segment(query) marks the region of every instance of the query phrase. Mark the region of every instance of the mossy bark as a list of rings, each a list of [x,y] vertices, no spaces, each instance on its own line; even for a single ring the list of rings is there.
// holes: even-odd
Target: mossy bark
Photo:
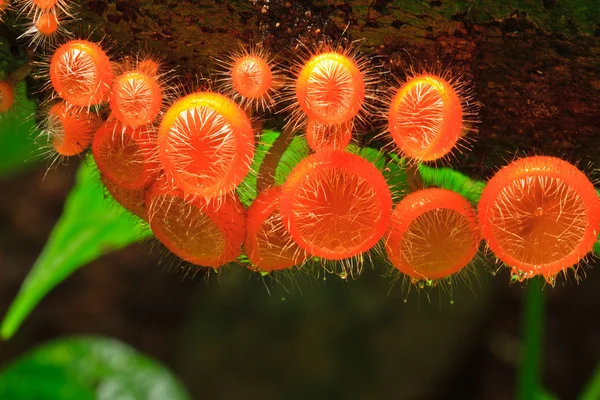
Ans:
[[[79,15],[78,32],[111,43],[116,60],[125,55],[145,50],[160,56],[181,76],[185,87],[195,87],[200,77],[214,77],[215,61],[236,46],[236,42],[266,42],[283,61],[293,59],[299,38],[346,37],[360,41],[361,49],[384,71],[393,72],[383,76],[383,88],[394,85],[393,76],[403,77],[410,68],[438,66],[473,83],[477,102],[482,104],[478,134],[474,136],[474,151],[458,157],[454,166],[465,171],[487,173],[515,155],[535,152],[565,156],[585,163],[597,160],[600,147],[598,122],[600,117],[600,12],[594,0],[550,0],[525,2],[497,0],[457,1],[316,0],[310,1],[275,0],[233,0],[229,1],[185,0],[83,0]]]

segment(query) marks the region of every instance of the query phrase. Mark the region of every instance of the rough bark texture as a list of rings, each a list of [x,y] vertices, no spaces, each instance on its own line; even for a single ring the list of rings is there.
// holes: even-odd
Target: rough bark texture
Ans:
[[[540,152],[561,155],[586,163],[594,160],[600,145],[594,135],[600,115],[600,13],[591,1],[581,0],[566,2],[552,0],[528,2],[480,1],[476,5],[463,1],[397,2],[381,0],[333,1],[268,1],[118,0],[114,1],[86,0],[81,3],[80,18],[75,31],[110,43],[115,60],[146,50],[163,58],[189,88],[195,85],[197,75],[214,77],[214,62],[236,46],[236,42],[265,42],[283,62],[293,59],[299,40],[319,40],[325,35],[335,40],[341,37],[361,41],[361,48],[378,66],[401,79],[410,68],[433,67],[461,76],[473,85],[477,101],[483,105],[474,152],[468,158],[459,157],[459,167],[486,173],[518,152]],[[384,79],[383,89],[394,84],[393,79]]]
[[[317,40],[325,35],[335,40],[342,36],[354,40],[361,40],[361,49],[377,64],[400,78],[411,68],[434,66],[444,71],[448,70],[473,84],[477,100],[483,105],[474,152],[468,158],[458,157],[461,167],[486,173],[517,153],[540,152],[561,155],[586,163],[595,159],[600,147],[597,137],[597,122],[600,118],[600,27],[600,14],[590,1],[560,2],[556,0],[515,3],[500,1],[463,2],[459,1],[322,1],[180,1],[118,0],[114,2],[92,0],[83,2],[82,22],[98,27],[96,34],[105,33],[115,43],[116,54],[126,54],[147,49],[166,58],[170,66],[190,82],[197,73],[209,77],[216,58],[221,58],[239,41],[266,42],[282,60],[293,59],[298,39]],[[382,85],[393,86],[393,79],[386,79]]]

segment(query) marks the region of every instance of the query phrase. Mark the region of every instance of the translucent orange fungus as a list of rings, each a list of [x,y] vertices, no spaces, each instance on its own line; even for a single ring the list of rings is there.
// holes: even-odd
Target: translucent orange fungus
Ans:
[[[459,96],[451,84],[440,77],[429,74],[424,74],[413,77],[403,84],[391,101],[388,117],[389,130],[394,141],[405,156],[421,161],[430,161],[438,159],[449,153],[462,135],[463,121],[463,112]]]
[[[259,98],[266,95],[271,88],[272,80],[272,74],[271,69],[266,60],[256,55],[248,54],[236,59],[232,67],[231,72],[232,85],[238,92],[241,96],[249,98]]]
[[[38,7],[43,10],[47,10],[52,8],[56,6],[57,4],[57,0],[33,0],[33,6]]]
[[[15,101],[15,93],[12,85],[8,82],[4,81],[0,81],[0,113],[4,113],[11,109]]]
[[[58,95],[71,104],[78,106],[87,107],[107,101],[114,76],[109,58],[97,44],[84,40],[71,40],[58,48],[52,57],[50,67],[50,76],[52,84]]]
[[[156,154],[156,141],[155,134],[145,127],[135,129],[123,126],[120,122],[113,120],[102,125],[95,134],[92,144],[92,152],[99,169],[105,177],[113,181],[121,187],[129,189],[141,189],[154,180],[160,168],[158,162]]]
[[[148,75],[152,77],[156,77],[158,73],[159,69],[159,63],[156,61],[152,59],[144,59],[138,63],[137,70]]]
[[[85,150],[91,143],[94,133],[102,121],[96,114],[91,113],[86,109],[69,105],[64,102],[60,102],[53,105],[49,111],[46,123],[45,132],[51,142],[53,147],[58,154],[62,156],[71,156],[79,154]]]
[[[124,208],[142,219],[147,220],[147,213],[144,201],[146,190],[145,188],[137,189],[127,189],[114,182],[101,174],[101,180],[107,190],[114,199],[117,202],[124,207]]]
[[[478,206],[480,224],[483,236],[489,247],[499,259],[511,267],[520,278],[527,278],[540,274],[550,280],[559,272],[578,263],[592,248],[596,240],[600,226],[600,202],[592,184],[585,175],[574,166],[558,158],[542,156],[534,156],[520,159],[499,170],[497,174],[490,180],[484,190]]]
[[[172,105],[166,113],[159,128],[158,139],[159,157],[167,178],[188,195],[215,198],[231,192],[240,184],[249,171],[254,152],[254,133],[249,119],[242,109],[225,96],[211,92],[198,92],[182,98]]]
[[[112,87],[112,93],[110,99],[110,105],[113,116],[127,126],[133,127],[137,127],[148,124],[154,121],[159,114],[162,106],[163,97],[161,88],[156,78],[152,75],[146,73],[141,70],[137,70],[127,72],[115,78]]]
[[[306,138],[309,145],[313,151],[335,150],[342,150],[346,148],[352,139],[352,121],[347,121],[338,125],[325,125],[313,120],[309,120],[306,127]]]
[[[283,187],[280,204],[280,210],[284,224],[296,243],[310,254],[332,260],[344,259],[362,254],[372,248],[382,236],[388,226],[392,205],[390,191],[380,171],[368,161],[359,156],[341,151],[326,151],[316,153],[301,161],[291,172]]]
[[[56,15],[48,12],[43,12],[40,16],[35,22],[35,26],[38,32],[46,36],[50,36],[54,34],[58,30],[59,22]]]
[[[27,30],[20,35],[19,38],[29,37],[29,45],[34,51],[41,45],[46,48],[51,47],[55,44],[59,35],[69,35],[70,33],[63,28],[63,19],[59,16],[63,15],[52,11],[43,11],[34,18],[33,23],[29,26]]]
[[[296,82],[296,97],[301,108],[308,117],[323,124],[341,124],[348,121],[354,117],[362,107],[365,96],[365,84],[363,74],[354,60],[346,55],[335,52],[324,52],[313,56],[304,66],[300,72]]]
[[[10,5],[9,0],[0,0],[0,22],[4,21],[3,20],[4,13],[7,11]]]
[[[408,195],[397,204],[392,215],[386,241],[386,252],[390,261],[398,270],[416,280],[431,280],[446,277],[460,271],[473,259],[479,247],[480,237],[475,210],[466,199],[452,191],[436,188],[431,188],[414,192]]]
[[[270,188],[260,194],[254,201],[247,212],[245,247],[247,256],[255,267],[262,271],[270,271],[286,269],[299,264],[306,258],[306,253],[299,248],[294,242],[284,226],[279,211],[279,201],[282,188],[279,186]]]
[[[158,239],[170,250],[182,259],[197,265],[216,268],[234,260],[241,252],[241,248],[244,238],[245,221],[244,210],[236,196],[227,196],[219,202],[211,202],[201,198],[197,198],[191,202],[184,199],[181,191],[166,189],[157,182],[150,190],[146,199],[146,204],[149,210],[150,224],[152,230]]]
[[[20,13],[32,18],[36,22],[42,13],[51,13],[55,15],[60,13],[70,18],[74,17],[70,11],[71,6],[73,2],[69,0],[15,0],[15,3],[20,10]]]
[[[273,96],[275,92],[281,85],[282,79],[274,68],[276,64],[268,50],[260,46],[253,46],[249,49],[242,45],[240,48],[231,52],[224,60],[216,60],[222,68],[221,75],[224,77],[218,80],[222,83],[223,92],[238,102],[244,109],[248,108],[265,109],[272,107],[275,102]]]

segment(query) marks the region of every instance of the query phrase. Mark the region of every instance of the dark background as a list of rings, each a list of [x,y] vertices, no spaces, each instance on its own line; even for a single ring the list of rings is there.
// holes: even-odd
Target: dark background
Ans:
[[[505,268],[492,277],[489,265],[481,266],[471,284],[456,283],[452,300],[446,294],[412,291],[407,300],[400,284],[392,288],[381,267],[368,268],[359,279],[346,282],[332,275],[325,280],[296,276],[276,285],[238,267],[206,282],[200,273],[193,281],[167,269],[147,244],[139,244],[93,262],[62,283],[34,311],[13,339],[0,347],[0,366],[42,341],[73,334],[98,334],[117,337],[167,364],[182,380],[194,398],[331,399],[439,399],[513,399],[516,370],[521,351],[520,322],[524,284],[512,284]],[[483,104],[473,152],[460,156],[451,166],[483,180],[517,154],[543,153],[577,161],[591,174],[600,164],[600,28],[593,12],[558,17],[563,1],[520,2],[527,10],[501,7],[495,2],[481,2],[467,12],[454,1],[409,2],[367,1],[262,2],[258,1],[83,1],[80,25],[100,26],[95,35],[106,33],[115,57],[146,47],[162,55],[185,81],[206,72],[235,39],[267,42],[285,60],[299,37],[341,36],[344,28],[352,39],[365,38],[361,48],[379,67],[401,76],[409,66],[440,64],[473,82],[477,100]],[[600,358],[600,274],[597,267],[581,269],[582,281],[560,279],[556,287],[544,287],[547,309],[543,342],[544,384],[562,399],[574,399]],[[76,163],[48,172],[43,167],[0,182],[0,313],[7,309],[62,211],[62,203],[72,184]],[[593,2],[573,1],[582,6]]]

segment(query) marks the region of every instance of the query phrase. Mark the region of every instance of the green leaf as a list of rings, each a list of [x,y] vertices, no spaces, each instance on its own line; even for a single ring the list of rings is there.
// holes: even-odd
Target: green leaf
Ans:
[[[535,398],[537,400],[560,400],[556,395],[550,392],[543,388],[538,388],[538,392],[536,393]]]
[[[406,171],[407,167],[405,160],[391,155],[390,160],[385,165],[383,171],[383,175],[387,182],[394,196],[393,198],[406,195],[409,191],[409,189]]]
[[[275,183],[278,185],[283,185],[289,174],[296,165],[310,154],[310,148],[304,136],[296,136],[283,154],[280,160],[275,173]]]
[[[257,196],[257,175],[264,158],[275,141],[279,136],[281,132],[273,131],[264,131],[256,147],[255,154],[250,171],[242,183],[237,189],[240,202],[248,208]],[[288,175],[296,164],[308,155],[310,150],[305,139],[300,136],[296,136],[285,151],[280,160],[275,173],[275,182],[279,185],[283,184]]]
[[[98,178],[95,165],[90,157],[79,169],[76,180],[76,185],[68,196],[62,216],[54,228],[44,249],[26,278],[17,296],[11,305],[0,326],[0,338],[7,339],[12,336],[26,317],[48,292],[79,268],[102,255],[119,249],[148,237],[150,233],[146,226],[124,209],[116,206],[105,198],[102,186]]]
[[[237,189],[237,192],[241,203],[247,207],[250,205],[257,196],[257,177],[260,166],[269,150],[279,135],[279,132],[271,131],[263,131],[263,132],[256,146],[254,156],[249,173],[248,173],[243,181]]]
[[[584,387],[577,400],[592,400],[600,398],[600,361],[596,367],[592,375]]]
[[[0,115],[0,178],[2,178],[26,168],[34,166],[37,162],[32,157],[36,150],[36,146],[32,138],[36,133],[35,113],[37,108],[36,103],[27,99],[25,82],[20,82],[16,85],[15,92],[15,106],[10,110],[4,114]]]
[[[347,149],[348,152],[358,155],[362,157],[373,164],[377,168],[380,170],[384,170],[386,162],[386,158],[384,153],[379,150],[373,148],[367,147],[359,147],[353,144],[350,144]]]
[[[455,192],[461,195],[473,203],[477,204],[485,187],[486,183],[481,181],[477,181],[470,178],[457,171],[447,168],[436,168],[430,167],[424,164],[419,164],[419,172],[426,186],[434,186],[444,188]]]
[[[45,344],[26,354],[11,364],[0,373],[0,398],[14,400],[84,400],[88,399],[111,400],[186,400],[190,398],[181,384],[167,369],[156,362],[140,354],[130,347],[115,340],[104,338],[84,338],[63,339]]]

